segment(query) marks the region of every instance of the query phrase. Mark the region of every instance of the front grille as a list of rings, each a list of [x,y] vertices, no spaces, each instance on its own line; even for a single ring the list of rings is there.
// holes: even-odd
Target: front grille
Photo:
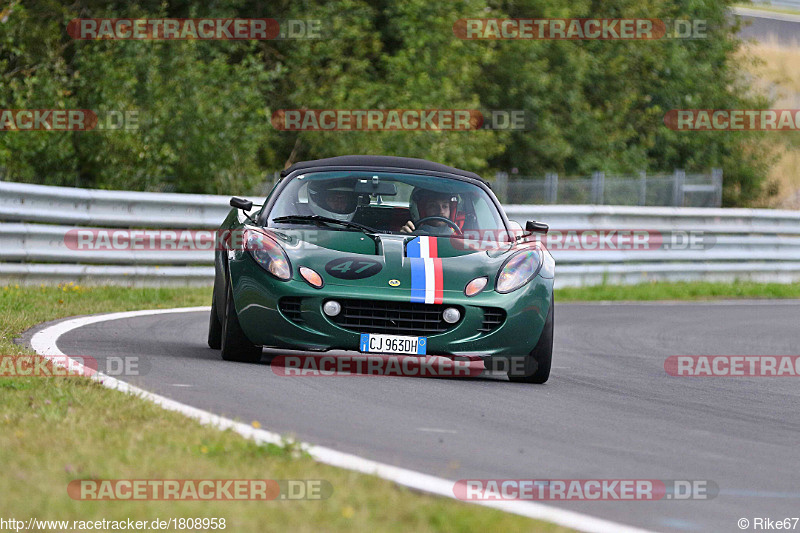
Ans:
[[[297,297],[284,297],[279,300],[279,309],[288,319],[297,324],[302,324],[304,321],[301,312],[301,298]]]
[[[440,304],[428,304],[412,302],[402,302],[363,300],[340,300],[342,307],[341,313],[332,319],[335,323],[344,328],[359,333],[373,333],[411,335],[428,335],[446,332],[457,324],[447,324],[442,317],[442,313],[447,306]],[[460,311],[463,317],[463,308],[455,307]]]
[[[483,313],[484,313],[482,325],[479,331],[488,333],[498,328],[504,322],[506,315],[505,310],[498,308],[483,308]]]

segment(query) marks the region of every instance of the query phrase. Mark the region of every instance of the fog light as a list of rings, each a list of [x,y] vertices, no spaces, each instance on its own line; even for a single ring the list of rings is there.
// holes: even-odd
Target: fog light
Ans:
[[[456,323],[460,318],[460,312],[456,309],[451,307],[444,310],[443,317],[444,321],[450,324]]]
[[[331,317],[336,316],[341,312],[341,305],[336,301],[331,300],[326,302],[323,306],[323,310],[326,315]]]

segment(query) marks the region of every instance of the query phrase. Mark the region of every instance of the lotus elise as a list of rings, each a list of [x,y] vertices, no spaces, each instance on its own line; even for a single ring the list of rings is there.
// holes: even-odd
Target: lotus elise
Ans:
[[[220,349],[223,360],[258,362],[265,347],[311,351],[344,350],[378,354],[433,355],[484,361],[485,367],[505,370],[513,382],[544,383],[550,377],[554,316],[553,293],[555,261],[535,234],[548,232],[545,224],[528,220],[525,227],[508,219],[487,181],[473,173],[425,160],[383,156],[344,156],[298,163],[281,172],[281,178],[260,207],[242,198],[231,199],[232,208],[220,229],[225,244],[215,251],[215,277],[208,337],[209,347]]]

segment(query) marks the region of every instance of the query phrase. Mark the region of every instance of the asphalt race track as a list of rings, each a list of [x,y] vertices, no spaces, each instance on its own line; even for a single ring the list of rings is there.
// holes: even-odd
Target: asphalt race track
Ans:
[[[561,501],[551,505],[657,531],[739,531],[737,519],[759,517],[780,518],[800,516],[799,454],[800,442],[799,378],[674,377],[666,374],[663,361],[671,355],[800,355],[800,301],[796,301],[641,304],[557,304],[553,371],[550,382],[541,386],[509,383],[506,378],[458,379],[359,376],[351,377],[288,377],[276,375],[269,363],[269,350],[261,364],[228,363],[205,345],[207,313],[179,313],[102,322],[76,329],[61,337],[57,345],[65,354],[94,356],[102,363],[107,356],[142,357],[147,374],[127,380],[154,392],[209,411],[247,422],[258,420],[267,430],[294,435],[302,440],[453,480],[472,478],[597,479],[680,479],[711,480],[721,488],[719,496],[711,500],[681,501]]]

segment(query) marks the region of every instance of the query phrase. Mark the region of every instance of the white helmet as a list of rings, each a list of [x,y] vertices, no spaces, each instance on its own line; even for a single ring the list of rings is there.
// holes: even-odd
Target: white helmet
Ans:
[[[351,180],[317,180],[309,183],[307,188],[309,201],[309,207],[314,214],[343,221],[349,221],[353,219],[358,202],[358,196],[355,192]]]

